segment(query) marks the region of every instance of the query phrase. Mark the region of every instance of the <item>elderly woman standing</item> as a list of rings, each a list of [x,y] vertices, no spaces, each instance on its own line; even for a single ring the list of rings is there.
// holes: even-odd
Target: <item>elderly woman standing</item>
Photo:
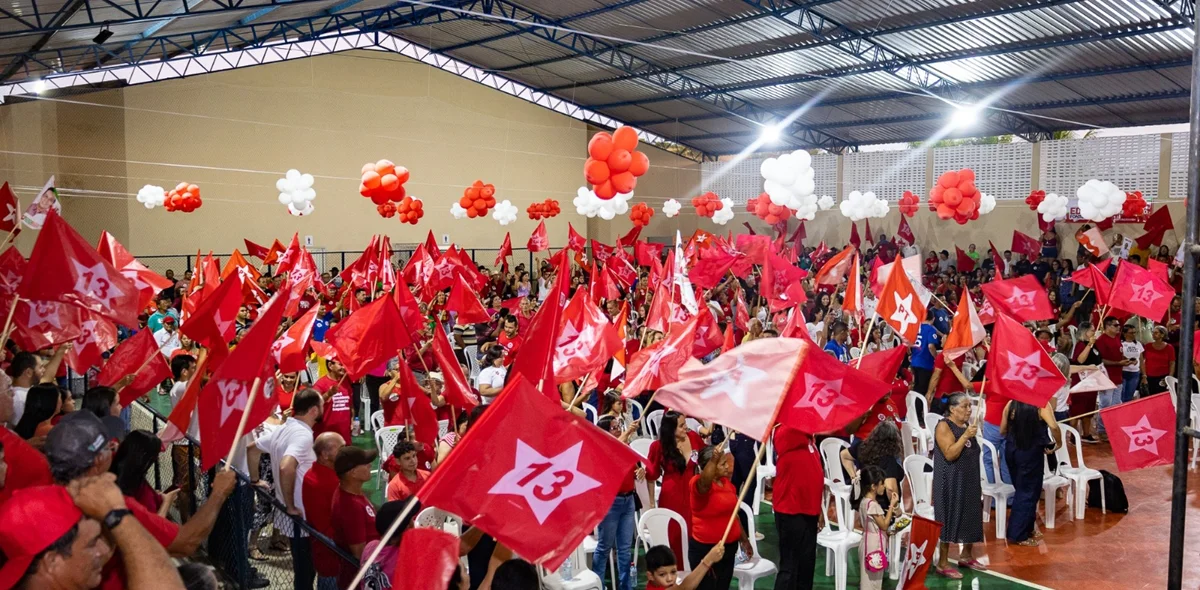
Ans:
[[[949,543],[963,544],[959,560],[960,566],[982,571],[987,568],[974,557],[973,544],[983,542],[979,444],[975,439],[978,432],[977,424],[971,423],[971,401],[965,393],[956,393],[949,397],[949,415],[935,426],[933,497],[936,520],[942,524],[937,573],[952,579],[962,579],[962,573],[948,566]]]

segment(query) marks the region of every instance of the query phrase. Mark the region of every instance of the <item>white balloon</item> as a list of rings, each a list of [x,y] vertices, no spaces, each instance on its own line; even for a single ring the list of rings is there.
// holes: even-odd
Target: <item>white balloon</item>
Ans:
[[[305,216],[310,214],[314,211],[314,207],[310,202],[302,209],[298,210],[292,205],[288,205],[288,209],[291,214],[295,216]]]
[[[1090,220],[1100,222],[1121,212],[1126,195],[1114,184],[1110,182],[1091,179],[1077,190],[1078,204],[1081,216]]]
[[[886,200],[877,198],[873,192],[853,191],[838,205],[843,215],[853,221],[858,221],[863,219],[885,217],[890,209],[890,206]]]
[[[989,213],[996,207],[996,199],[992,195],[980,192],[980,199],[979,212],[981,216]]]
[[[280,204],[287,205],[291,204],[292,200],[290,194],[285,192],[281,192],[278,197]]]
[[[835,204],[834,200],[831,196],[827,195],[823,195],[817,201],[819,209],[823,211],[829,210],[833,208]]]
[[[140,189],[136,197],[137,201],[142,203],[148,209],[153,209],[154,207],[163,205],[165,201],[165,190],[161,187],[147,184]]]
[[[277,179],[275,187],[280,192],[278,199],[280,203],[288,206],[290,213],[298,216],[310,214],[313,210],[312,202],[315,198],[317,192],[312,188],[313,178],[310,174],[301,174],[297,169],[290,169],[285,172],[284,177]]]
[[[495,205],[492,211],[492,217],[503,226],[513,223],[517,219],[518,209],[508,200],[503,200]]]
[[[454,202],[451,207],[450,211],[452,215],[455,219],[463,219],[467,217],[466,209],[461,206],[458,202]]]
[[[731,198],[722,198],[721,202],[723,206],[720,210],[715,211],[712,218],[713,222],[719,225],[725,225],[735,217],[734,204]]]
[[[673,199],[669,199],[663,204],[662,209],[664,215],[669,218],[673,218],[679,214],[682,206],[678,200]]]
[[[1068,198],[1064,196],[1060,196],[1054,193],[1049,193],[1037,207],[1037,212],[1041,215],[1043,220],[1048,222],[1065,218],[1068,212]]]

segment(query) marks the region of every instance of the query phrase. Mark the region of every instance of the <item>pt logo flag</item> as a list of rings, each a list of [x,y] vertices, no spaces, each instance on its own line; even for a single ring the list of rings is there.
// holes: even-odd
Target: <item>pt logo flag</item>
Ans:
[[[1044,406],[1051,397],[1066,383],[1066,379],[1048,355],[1045,349],[1027,329],[1007,315],[1000,314],[994,326],[993,343],[986,368],[986,377],[998,395],[1039,407]]]
[[[464,518],[531,562],[555,570],[606,515],[620,485],[640,458],[627,446],[578,417],[562,411],[559,403],[548,399],[518,374],[458,445],[417,494],[423,505],[445,509]]]
[[[1168,393],[1163,393],[1104,409],[1100,414],[1111,443],[1113,454],[1120,472],[1162,465],[1169,465],[1174,461],[1175,429],[1175,410]]]
[[[862,415],[884,395],[890,392],[890,385],[837,360],[806,339],[799,339],[801,343],[801,359],[786,398],[781,405],[778,421],[806,433],[815,434],[831,432],[841,429]]]
[[[942,526],[939,522],[919,516],[914,515],[910,530],[909,545],[906,552],[906,557],[897,588],[903,590],[926,590],[925,579],[932,562]]]

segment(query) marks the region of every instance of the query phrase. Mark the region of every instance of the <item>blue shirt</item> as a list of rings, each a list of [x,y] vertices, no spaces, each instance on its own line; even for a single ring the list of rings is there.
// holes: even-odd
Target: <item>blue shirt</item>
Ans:
[[[921,324],[916,341],[913,347],[911,365],[916,368],[932,370],[935,362],[934,355],[928,350],[928,345],[932,343],[935,347],[940,347],[940,338],[934,326],[929,324]]]
[[[840,362],[846,362],[850,361],[848,348],[835,341],[831,340],[825,345],[824,350],[837,358]]]
[[[949,312],[943,308],[938,307],[933,310],[934,318],[933,324],[936,329],[942,333],[949,333],[951,325],[952,318]]]
[[[314,320],[312,332],[312,340],[320,342],[324,341],[325,332],[329,329],[329,322],[323,318],[318,318]]]

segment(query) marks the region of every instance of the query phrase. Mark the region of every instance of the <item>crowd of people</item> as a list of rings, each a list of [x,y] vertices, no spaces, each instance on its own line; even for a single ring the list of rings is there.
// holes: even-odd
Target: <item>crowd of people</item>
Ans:
[[[130,409],[119,401],[133,374],[112,387],[90,386],[78,399],[68,386],[63,360],[73,343],[25,351],[7,342],[0,399],[0,588],[216,588],[217,571],[193,561],[243,474],[249,484],[266,488],[249,528],[248,558],[263,560],[264,530],[272,529],[272,546],[290,551],[295,589],[346,589],[359,571],[359,560],[380,553],[366,573],[367,582],[393,576],[404,532],[384,539],[396,520],[416,517],[415,496],[506,387],[513,359],[530,338],[534,316],[547,301],[559,272],[569,273],[570,292],[590,289],[598,266],[579,256],[574,263],[478,267],[488,281],[475,293],[490,319],[474,323],[460,322],[445,290],[429,295],[412,286],[423,320],[419,341],[355,381],[340,360],[314,345],[306,371],[275,373],[279,395],[273,415],[245,436],[232,464],[204,474],[196,471],[197,412],[185,437],[165,445],[156,433],[131,428]],[[808,338],[843,363],[876,351],[910,347],[898,374],[880,377],[893,385],[888,395],[842,431],[810,434],[782,425],[773,432],[776,471],[769,486],[779,547],[775,589],[813,588],[819,529],[830,515],[823,499],[825,470],[818,446],[828,436],[847,441],[839,467],[854,485],[862,588],[881,588],[883,573],[870,563],[914,506],[905,493],[900,423],[912,420],[933,431],[933,510],[942,527],[937,575],[961,579],[959,568],[986,570],[980,482],[1000,479],[1016,488],[1007,525],[1008,543],[1028,547],[1041,543],[1037,512],[1044,458],[1060,446],[1058,421],[1075,424],[1086,444],[1103,443],[1106,432],[1092,411],[1166,390],[1165,378],[1175,374],[1177,345],[1182,334],[1182,299],[1176,297],[1162,323],[1135,316],[1117,318],[1070,278],[1080,265],[1098,261],[1085,251],[1063,258],[1054,232],[1043,234],[1040,253],[986,252],[967,244],[968,270],[945,249],[922,260],[921,282],[934,295],[915,342],[905,343],[883,322],[869,322],[877,303],[871,289],[862,289],[864,314],[844,310],[845,285],[827,289],[805,279],[806,300],[791,313],[802,313]],[[611,358],[600,378],[561,384],[561,405],[627,444],[646,431],[644,414],[665,410],[643,462],[630,473],[598,529],[591,569],[627,590],[636,583],[635,513],[654,506],[676,512],[686,527],[671,523],[668,544],[650,548],[641,561],[648,588],[730,589],[737,564],[756,558],[748,528],[740,520],[726,526],[750,477],[757,441],[650,402],[652,390],[637,396],[639,415],[621,394],[622,380]],[[942,349],[963,290],[985,307],[981,285],[995,278],[1032,275],[1045,287],[1057,318],[1028,324],[1065,376],[1104,366],[1117,389],[1072,395],[1067,385],[1043,408],[986,393],[986,342],[953,359]],[[121,340],[148,329],[170,365],[172,377],[145,396],[145,404],[167,415],[180,403],[209,351],[179,331],[195,269],[178,279],[167,270],[171,282],[133,328],[120,328]],[[779,336],[790,312],[771,311],[757,268],[743,278],[731,274],[700,296],[735,344]],[[468,522],[459,547],[468,567],[455,570],[449,588],[533,589],[545,575]],[[377,284],[361,285],[334,267],[302,295],[298,313],[317,310],[310,340],[317,342],[360,307],[391,294]],[[649,328],[655,287],[652,268],[638,265],[636,279],[601,306],[610,322],[624,321],[621,353],[626,360],[666,336]],[[409,373],[444,427],[434,440],[414,440],[410,431],[383,456],[359,435],[380,411],[385,426],[395,426]],[[862,284],[870,284],[872,267],[919,251],[883,234],[860,251]],[[449,370],[470,375],[478,407],[457,412],[443,394]],[[815,273],[837,252],[822,245],[795,251],[796,266]],[[154,489],[146,475],[167,447],[174,469],[171,489]],[[260,308],[249,301],[238,310],[232,347],[255,325]],[[440,362],[432,350],[435,330],[445,330],[454,348],[457,365]],[[934,425],[907,413],[910,390],[923,396],[928,411],[944,417]],[[264,266],[257,287],[268,296],[286,287],[286,277]],[[202,502],[197,496],[198,477],[210,483]],[[1137,253],[1108,267],[1142,263]],[[634,490],[641,482],[648,487],[647,506]],[[248,585],[262,588],[268,582],[255,572]],[[951,546],[961,546],[956,568],[950,564]],[[366,408],[356,405],[358,387],[367,393]],[[292,326],[293,316],[274,329],[277,336]],[[1171,263],[1165,245],[1153,257]],[[1178,287],[1182,274],[1172,267],[1170,280]]]

